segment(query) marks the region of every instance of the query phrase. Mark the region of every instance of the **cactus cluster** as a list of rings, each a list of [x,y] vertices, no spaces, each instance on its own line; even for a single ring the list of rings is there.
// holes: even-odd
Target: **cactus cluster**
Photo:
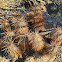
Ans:
[[[56,52],[62,43],[62,28],[60,27],[54,28],[47,37],[45,34],[43,37],[42,33],[41,35],[42,31],[44,31],[45,27],[44,29],[44,18],[42,14],[43,14],[43,8],[40,3],[36,3],[31,7],[26,8],[26,14],[24,15],[23,13],[21,17],[20,16],[18,17],[17,15],[16,19],[12,19],[4,18],[2,22],[0,22],[1,24],[1,28],[3,31],[4,32],[0,34],[4,34],[3,38],[1,39],[0,43],[7,53],[9,53],[9,55],[10,55],[14,58],[12,59],[13,61],[14,62],[20,57],[21,59],[23,54],[26,50],[29,52],[29,49],[34,50],[32,51],[43,53],[41,54],[49,55],[55,53],[56,53]],[[41,32],[41,33],[39,32],[40,30]]]

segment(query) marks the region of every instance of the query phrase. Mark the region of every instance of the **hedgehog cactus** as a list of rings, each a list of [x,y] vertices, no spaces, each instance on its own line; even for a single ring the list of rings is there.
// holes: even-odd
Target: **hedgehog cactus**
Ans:
[[[29,44],[33,50],[37,52],[43,49],[44,45],[44,41],[42,36],[39,36],[41,35],[37,32],[33,33],[30,33],[28,37],[29,43]]]
[[[3,19],[3,21],[1,23],[1,27],[4,32],[0,34],[4,34],[4,35],[1,42],[0,42],[2,46],[3,46],[7,53],[8,51],[9,53],[12,57],[15,57],[12,59],[13,61],[14,62],[18,59],[18,57],[22,58],[22,54],[27,50],[29,51],[29,49],[32,49],[36,52],[40,52],[44,54],[47,53],[49,54],[51,52],[52,54],[51,49],[53,51],[52,47],[58,45],[59,47],[62,43],[62,29],[60,27],[56,28],[53,30],[52,31],[50,34],[50,36],[48,36],[48,39],[50,39],[50,44],[46,42],[49,40],[46,39],[47,37],[44,38],[44,36],[40,35],[39,31],[42,30],[43,30],[44,26],[44,20],[43,15],[42,11],[43,13],[43,8],[39,3],[39,6],[37,1],[37,4],[33,4],[35,5],[27,9],[26,7],[26,14],[21,16],[22,17],[17,18],[19,17],[16,17],[16,20],[10,20],[12,19],[8,20],[7,18]],[[30,31],[32,27],[32,29],[34,30]]]

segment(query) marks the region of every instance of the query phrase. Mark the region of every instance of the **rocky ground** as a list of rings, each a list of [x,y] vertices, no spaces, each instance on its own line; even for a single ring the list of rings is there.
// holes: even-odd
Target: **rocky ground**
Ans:
[[[49,12],[49,10],[47,9],[48,8],[48,5],[46,5],[46,12],[44,12],[43,16],[44,16],[44,19],[45,19],[45,27],[46,29],[53,28],[53,27],[61,26],[62,27],[62,4],[61,4],[62,2],[57,2],[58,0],[52,0],[50,1],[50,0],[44,0],[45,2],[49,4],[54,3],[55,2],[56,3],[57,2],[58,5],[58,8],[55,6],[56,9],[54,9],[54,6],[52,6],[54,10],[54,12]],[[17,0],[15,1],[15,0],[0,0],[0,21],[2,21],[2,18],[4,18],[6,15],[7,17],[12,17],[12,14],[19,14],[20,12],[24,12],[25,10],[24,10],[25,8],[23,7],[23,4],[21,4],[22,0]],[[53,57],[48,57],[48,56],[46,56],[45,55],[43,56],[37,53],[34,54],[33,56],[30,56],[25,59],[18,59],[16,62],[62,62],[62,46],[59,49],[58,53],[56,54],[56,56]],[[0,62],[10,62],[11,59],[10,58],[11,58],[10,56],[7,55],[4,55],[4,53],[0,51]],[[1,35],[0,38],[1,38]],[[18,9],[20,9],[18,10]],[[16,11],[16,13],[15,12]],[[51,6],[51,5],[50,5]],[[56,12],[55,12],[56,11]]]

